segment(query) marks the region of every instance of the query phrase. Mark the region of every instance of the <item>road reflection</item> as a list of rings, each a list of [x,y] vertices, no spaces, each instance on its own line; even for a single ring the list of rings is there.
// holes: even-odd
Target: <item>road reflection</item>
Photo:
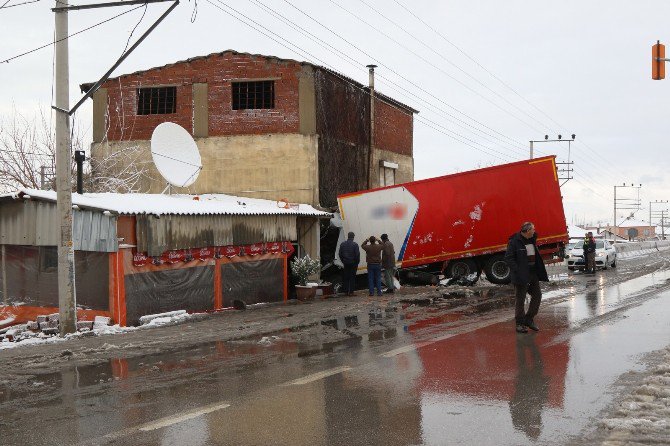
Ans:
[[[534,336],[518,335],[516,341],[516,349],[518,372],[516,377],[514,393],[509,402],[509,408],[514,428],[525,433],[528,438],[534,440],[538,439],[542,430],[542,411],[547,402],[550,378],[545,375],[542,357]]]

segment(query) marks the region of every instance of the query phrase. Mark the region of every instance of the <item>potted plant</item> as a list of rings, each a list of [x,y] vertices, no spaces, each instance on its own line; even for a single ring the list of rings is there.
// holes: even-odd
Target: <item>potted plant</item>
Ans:
[[[299,284],[296,287],[296,295],[299,300],[308,300],[313,299],[316,293],[316,287],[306,285],[309,277],[319,272],[321,267],[319,259],[311,259],[308,254],[304,257],[294,259],[291,263],[291,269],[292,273],[297,279]]]

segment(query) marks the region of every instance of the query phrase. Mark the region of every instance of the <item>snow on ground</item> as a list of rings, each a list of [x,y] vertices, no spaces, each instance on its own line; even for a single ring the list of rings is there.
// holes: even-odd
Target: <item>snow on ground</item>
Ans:
[[[110,326],[95,326],[93,331],[84,331],[66,335],[65,337],[53,336],[48,336],[41,333],[35,333],[34,336],[15,342],[11,342],[5,339],[0,342],[0,350],[10,349],[19,347],[57,343],[84,336],[91,336],[91,332],[95,336],[120,334],[138,330],[147,329],[170,325],[176,325],[195,318],[200,318],[206,313],[197,313],[191,314],[181,313],[174,315],[154,318],[146,324],[139,327],[122,327],[118,325]]]
[[[627,395],[618,403],[613,411],[600,422],[601,427],[606,430],[608,439],[604,444],[636,444],[663,444],[670,439],[670,346],[662,352],[661,360],[648,372],[646,377]]]

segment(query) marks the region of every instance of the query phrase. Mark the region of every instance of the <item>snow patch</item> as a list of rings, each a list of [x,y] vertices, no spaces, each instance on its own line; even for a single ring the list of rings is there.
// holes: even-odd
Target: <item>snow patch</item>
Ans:
[[[465,224],[462,220],[458,220],[454,222],[452,226],[454,227],[456,226]]]
[[[470,247],[473,240],[473,235],[470,235],[466,241],[464,245],[465,249],[466,248]]]
[[[481,203],[481,205],[475,205],[474,209],[469,215],[472,220],[475,220],[480,221],[482,217],[483,211],[482,209],[485,203]]]

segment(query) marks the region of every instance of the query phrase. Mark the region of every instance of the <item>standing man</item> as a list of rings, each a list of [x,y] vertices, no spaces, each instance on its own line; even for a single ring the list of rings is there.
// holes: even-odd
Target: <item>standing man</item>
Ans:
[[[520,333],[526,333],[529,328],[534,331],[540,331],[533,319],[538,313],[542,295],[539,282],[548,280],[546,269],[536,244],[536,237],[535,228],[532,222],[524,222],[520,231],[510,237],[505,255],[505,261],[509,265],[511,273],[511,281],[515,288],[516,300],[515,313],[516,331]],[[532,297],[527,312],[525,311],[525,300],[527,292]]]
[[[394,249],[394,245],[390,241],[387,234],[382,234],[381,238],[383,246],[382,255],[382,267],[384,270],[384,279],[387,286],[387,293],[393,294],[395,289],[394,282],[394,278],[396,257]]]
[[[356,274],[360,260],[360,252],[358,244],[354,240],[355,235],[354,232],[349,232],[347,240],[343,242],[340,246],[338,255],[344,266],[343,273],[343,291],[348,296],[353,296],[355,289],[355,282]]]
[[[381,260],[383,245],[373,236],[370,237],[364,241],[361,247],[366,253],[366,258],[368,274],[369,295],[373,297],[375,288],[376,286],[378,296],[382,296],[381,285]]]
[[[596,270],[595,256],[596,252],[596,243],[594,238],[592,232],[588,232],[583,245],[583,251],[585,262],[586,269],[586,273],[595,274]]]

